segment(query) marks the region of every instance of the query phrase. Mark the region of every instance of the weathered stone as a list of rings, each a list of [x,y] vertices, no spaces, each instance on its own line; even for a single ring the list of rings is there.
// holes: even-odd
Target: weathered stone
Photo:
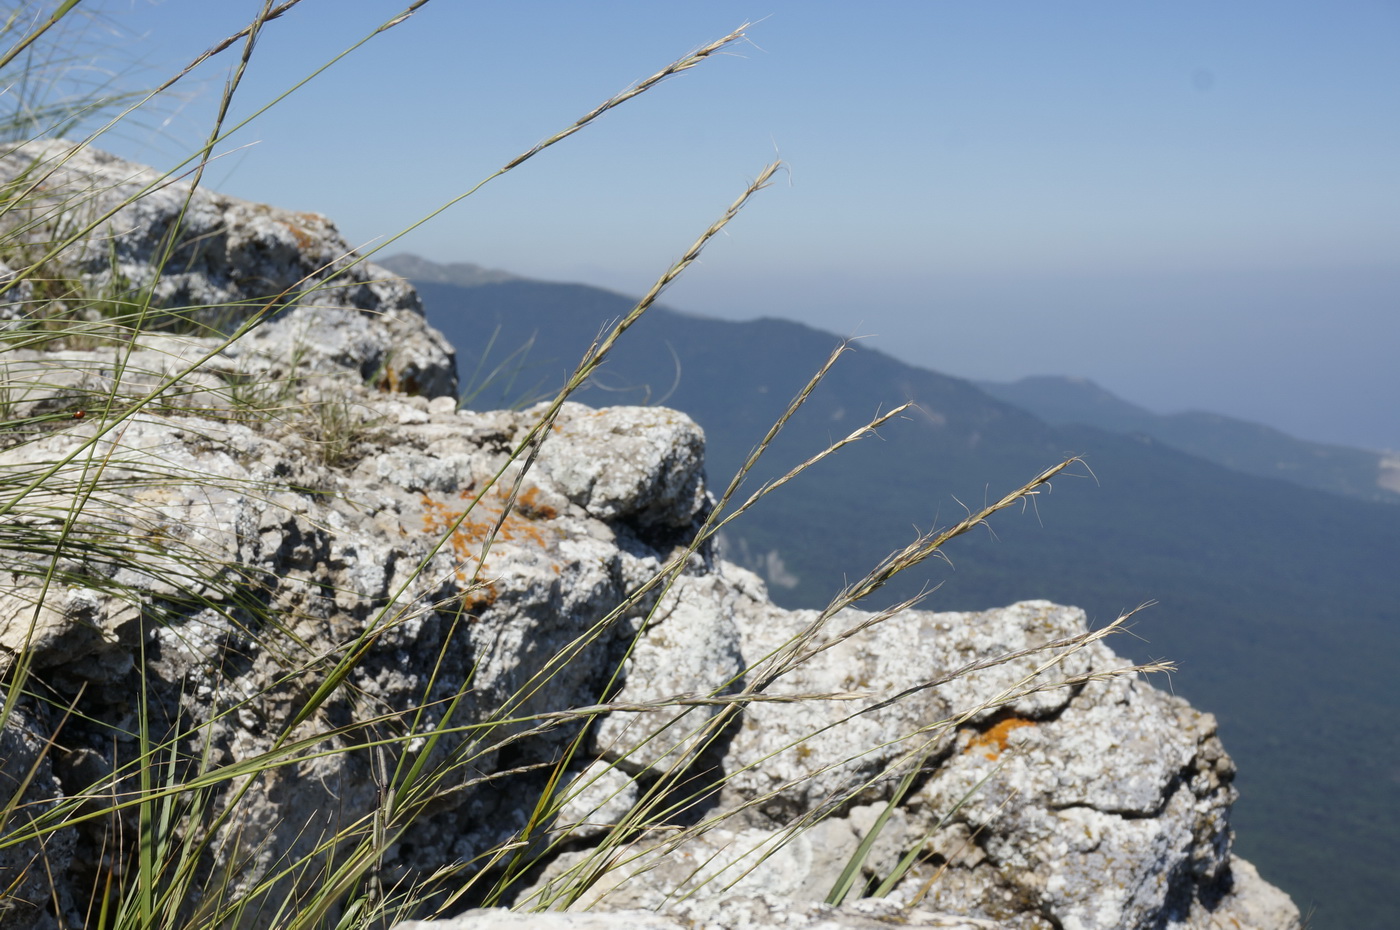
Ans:
[[[905,851],[922,847],[931,864],[915,867],[893,893],[901,900],[928,883],[925,900],[937,910],[978,916],[1019,928],[1203,927],[1211,908],[1233,895],[1227,809],[1234,799],[1233,766],[1220,748],[1213,719],[1140,682],[1119,678],[1026,693],[1065,675],[1092,677],[1124,666],[1101,642],[1073,651],[1054,647],[958,678],[956,687],[913,692],[907,701],[885,705],[880,700],[995,656],[1063,642],[1084,631],[1083,613],[1041,601],[978,614],[905,613],[845,639],[779,680],[786,689],[817,692],[861,689],[875,695],[864,702],[757,703],[749,708],[720,765],[727,777],[720,806],[740,810],[727,825],[676,841],[640,843],[619,858],[627,863],[592,886],[581,906],[660,909],[677,896],[696,901],[734,893],[768,893],[795,900],[822,899],[885,807],[852,800],[886,801],[911,743],[888,738],[924,729],[923,782],[884,825],[865,863],[865,874],[877,879],[889,874]],[[765,655],[800,634],[812,615],[737,617],[745,655]],[[584,850],[560,857],[530,893],[548,899],[592,854]],[[866,624],[872,616],[851,611],[837,617],[839,631]],[[795,829],[820,810],[832,816]],[[1048,657],[1066,653],[1048,669]]]
[[[72,281],[70,303],[103,302],[131,313],[144,302],[165,313],[148,314],[146,327],[198,327],[227,333],[248,320],[264,321],[247,337],[228,349],[227,360],[249,377],[289,377],[299,368],[326,374],[338,370],[389,388],[432,397],[456,392],[453,352],[442,336],[425,325],[418,296],[405,281],[361,260],[327,217],[290,212],[221,195],[92,149],[60,141],[36,141],[0,151],[0,183],[34,188],[6,216],[10,250],[18,250],[48,278]],[[75,241],[55,257],[43,261],[54,243],[77,235]],[[166,261],[158,261],[173,233],[176,242]],[[99,316],[88,329],[95,335],[104,334]],[[123,329],[106,330],[109,337],[131,329],[130,319]]]
[[[57,928],[52,905],[56,900],[61,908],[71,907],[74,890],[64,881],[73,861],[78,836],[74,828],[60,828],[16,843],[0,845],[0,927]],[[0,728],[0,796],[7,805],[14,798],[15,804],[0,815],[0,835],[22,831],[27,827],[59,825],[43,823],[64,795],[52,767],[46,737],[35,721],[18,709],[10,711]],[[0,707],[7,703],[8,695],[0,688]]]
[[[592,912],[551,913],[517,913],[499,909],[474,910],[455,918],[439,921],[410,921],[397,924],[395,930],[691,930],[695,928],[716,928],[720,930],[757,930],[774,927],[788,927],[803,930],[879,930],[893,926],[947,930],[1001,930],[1001,926],[992,922],[905,907],[895,903],[868,899],[840,907],[786,900],[767,895],[735,895],[702,903],[680,902],[673,909],[674,916],[641,909]]]

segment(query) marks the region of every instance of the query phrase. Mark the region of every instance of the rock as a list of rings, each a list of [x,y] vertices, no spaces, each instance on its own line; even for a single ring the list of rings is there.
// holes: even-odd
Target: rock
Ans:
[[[621,822],[638,802],[640,789],[635,780],[629,777],[616,766],[596,760],[574,776],[562,794],[563,802],[550,831],[576,839],[597,839],[615,825]]]
[[[1230,892],[1209,905],[1197,902],[1186,925],[1203,930],[1233,930],[1237,928],[1289,928],[1301,926],[1298,909],[1289,897],[1277,888],[1264,882],[1253,865],[1237,857],[1230,857]]]
[[[325,922],[422,881],[435,907],[470,881],[506,883],[517,904],[596,905],[596,913],[466,913],[452,925],[684,926],[1189,928],[1297,926],[1297,909],[1229,851],[1233,769],[1209,717],[1131,677],[1075,609],[1034,601],[974,614],[782,611],[757,580],[696,538],[710,513],[700,428],[674,410],[563,405],[549,429],[537,431],[548,407],[474,414],[455,409],[451,351],[425,322],[410,287],[359,262],[328,221],[197,191],[91,150],[38,142],[0,154],[0,179],[48,185],[19,211],[35,221],[17,252],[41,248],[53,225],[97,219],[131,193],[151,189],[49,263],[89,299],[83,304],[20,283],[0,310],[12,427],[0,440],[0,484],[9,489],[0,541],[0,671],[28,676],[2,734],[6,777],[23,802],[0,829],[0,866],[31,909],[0,911],[0,927],[83,922],[88,889],[120,881],[142,829],[136,809],[112,810],[111,795],[139,790],[138,771],[180,790],[168,840],[207,840],[193,874],[248,910],[215,922],[264,927],[285,898],[328,886],[331,868],[347,868]],[[93,304],[152,293],[159,328],[132,338]],[[860,879],[843,907],[818,905],[866,839]],[[169,273],[156,274],[158,247],[188,197],[190,208]],[[884,900],[859,897],[912,853],[918,858]],[[39,308],[73,314],[69,331],[39,326]],[[27,826],[29,816],[55,818],[43,837]]]
[[[249,378],[288,377],[299,367],[324,374],[338,370],[391,389],[433,397],[456,393],[454,352],[440,334],[425,325],[418,296],[404,280],[361,260],[326,217],[277,209],[198,189],[192,193],[187,179],[167,176],[89,148],[55,140],[23,143],[0,153],[0,183],[35,188],[6,215],[7,245],[75,296],[66,302],[105,306],[107,315],[126,313],[128,330],[145,293],[159,313],[151,314],[144,329],[180,329],[188,334],[227,333],[252,320],[263,321],[225,353],[227,363]],[[89,332],[113,334],[123,328],[89,312]],[[87,226],[92,229],[54,258],[45,258],[52,246]],[[158,258],[178,224],[178,244],[164,264]]]
[[[686,925],[675,918],[648,911],[624,911],[571,914],[531,914],[517,913],[504,909],[478,909],[448,920],[432,921],[407,921],[396,924],[394,930],[635,930],[682,930]]]
[[[706,505],[702,479],[704,433],[687,416],[664,408],[617,408],[589,413],[578,411],[560,426],[570,454],[559,455],[560,444],[546,443],[538,468],[565,496],[601,520],[627,522],[643,532],[650,527],[686,528]]]
[[[976,614],[904,613],[873,625],[874,615],[850,610],[836,616],[836,631],[864,629],[858,638],[828,632],[810,648],[835,643],[780,679],[783,690],[798,693],[866,692],[864,700],[757,704],[748,708],[719,765],[726,777],[720,807],[740,811],[719,827],[675,840],[639,843],[617,856],[627,864],[600,878],[579,901],[580,907],[660,910],[678,896],[692,901],[745,892],[808,901],[823,899],[891,797],[902,760],[921,767],[921,784],[902,801],[865,861],[865,875],[878,882],[908,850],[922,848],[927,861],[893,889],[895,899],[924,901],[940,912],[968,914],[1014,928],[1207,927],[1209,908],[1236,897],[1228,824],[1234,769],[1216,737],[1214,719],[1136,680],[1101,677],[1125,666],[1101,641],[1077,649],[1063,645],[1086,631],[1082,612],[1044,602],[1029,602]],[[735,618],[745,656],[768,655],[802,633],[814,619],[811,612],[788,613],[752,601]],[[560,857],[522,900],[547,900],[586,868],[593,853],[579,850]],[[968,665],[1012,653],[1021,657],[961,677],[937,689],[919,689]],[[1244,906],[1240,926],[1288,927],[1288,918],[1253,925]],[[661,651],[649,677],[659,675],[669,658]],[[1086,679],[1071,687],[1051,687],[1063,678]],[[922,732],[920,741],[890,737]]]
[[[395,930],[634,930],[687,930],[700,927],[739,930],[773,927],[789,927],[804,930],[879,930],[893,926],[947,930],[1000,930],[1000,926],[992,922],[905,907],[889,902],[867,899],[841,907],[795,902],[767,896],[736,895],[699,904],[678,903],[673,917],[648,910],[632,910],[566,913],[516,913],[500,909],[473,910],[456,918],[439,921],[408,921],[396,925]]]
[[[846,640],[843,635],[873,622],[875,615],[855,610],[843,611],[807,648],[814,655],[779,680],[779,689],[801,693],[858,693],[866,696],[860,701],[763,704],[750,709],[730,752],[737,758],[751,758],[776,746],[793,746],[758,769],[746,771],[729,780],[725,789],[736,802],[773,795],[765,806],[795,812],[815,809],[826,798],[847,794],[854,785],[870,781],[917,747],[917,743],[891,737],[934,730],[954,715],[977,711],[967,723],[979,725],[999,710],[1029,720],[1059,713],[1071,700],[1070,689],[1050,687],[1063,678],[1126,666],[1099,643],[1066,653],[1052,669],[1035,674],[1052,652],[1043,647],[1087,632],[1081,611],[1032,602],[982,614],[936,614],[910,610]],[[745,655],[767,655],[800,635],[816,618],[815,611],[779,612],[761,604],[752,620],[740,620]],[[952,675],[963,666],[1034,648],[1042,650],[956,678],[934,689],[923,685]],[[861,794],[880,799],[889,789],[873,786]],[[905,699],[887,704],[889,696],[918,688]]]
[[[52,905],[56,900],[61,908],[71,908],[73,890],[62,881],[73,861],[78,838],[75,829],[63,828],[16,843],[0,845],[0,881],[4,886],[0,899],[0,927],[57,928]],[[0,812],[0,835],[11,834],[24,826],[55,826],[44,822],[54,815],[64,795],[45,746],[46,736],[34,720],[22,711],[14,710],[5,715],[0,731],[0,796],[7,804],[14,798],[15,806]],[[10,699],[6,691],[0,688],[0,707]]]

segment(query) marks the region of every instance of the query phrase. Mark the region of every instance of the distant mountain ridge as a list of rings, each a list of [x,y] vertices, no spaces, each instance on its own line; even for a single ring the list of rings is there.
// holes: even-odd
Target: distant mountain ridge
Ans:
[[[978,381],[977,386],[993,396],[1027,410],[1052,425],[1082,424],[1125,434],[1142,433],[1181,450],[1247,474],[1277,479],[1342,495],[1389,503],[1400,503],[1400,482],[1396,481],[1395,455],[1298,439],[1270,427],[1214,413],[1195,411],[1166,415],[1157,414],[1120,399],[1089,379],[1060,376],[1033,376],[1009,383]]]
[[[448,263],[437,263],[412,254],[400,253],[377,263],[402,277],[414,280],[468,287],[486,284],[525,279],[511,273],[464,262]]]
[[[1375,451],[1299,439],[1269,426],[1212,412],[1194,411],[1161,415],[1123,400],[1087,378],[1058,375],[1035,375],[1014,382],[972,381],[980,390],[997,399],[1031,413],[1053,426],[1080,424],[1127,435],[1142,434],[1180,450],[1246,474],[1275,479],[1359,499],[1400,504],[1400,453]],[[396,254],[378,263],[413,282],[468,287],[532,279],[466,262],[438,263],[410,254]]]
[[[845,579],[857,577],[919,528],[950,524],[969,506],[1004,493],[1067,454],[1085,454],[1094,474],[1060,480],[1027,511],[999,514],[990,533],[962,537],[947,548],[955,566],[930,563],[924,576],[884,591],[886,603],[941,584],[926,604],[931,609],[983,609],[1034,596],[1080,606],[1101,622],[1148,599],[1159,601],[1114,648],[1137,659],[1166,656],[1181,664],[1171,686],[1219,718],[1226,746],[1241,764],[1240,851],[1304,907],[1319,903],[1314,929],[1400,927],[1400,900],[1386,890],[1400,885],[1400,812],[1392,802],[1400,765],[1400,730],[1374,723],[1396,719],[1400,698],[1391,684],[1400,644],[1399,508],[1231,470],[1143,432],[1052,424],[967,382],[905,364],[859,346],[840,362],[785,431],[746,489],[781,472],[856,428],[878,410],[912,398],[920,410],[831,457],[760,504],[728,533],[725,554],[760,572],[784,607],[819,607]],[[705,428],[710,485],[719,488],[839,339],[832,334],[785,320],[723,321],[656,307],[627,334],[599,375],[575,397],[593,405],[664,403],[686,412]],[[587,286],[514,279],[466,286],[414,277],[431,322],[458,348],[458,365],[475,407],[507,406],[551,395],[604,326],[632,309],[632,298]]]

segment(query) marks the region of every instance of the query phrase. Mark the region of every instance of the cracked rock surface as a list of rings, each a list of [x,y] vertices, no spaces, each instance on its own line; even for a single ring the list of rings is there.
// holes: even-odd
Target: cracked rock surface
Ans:
[[[975,613],[905,612],[848,640],[829,632],[833,645],[782,678],[783,689],[798,693],[866,692],[865,699],[756,704],[748,709],[719,766],[729,775],[719,805],[743,811],[712,831],[674,841],[635,844],[636,859],[595,884],[578,906],[664,910],[672,900],[722,900],[733,894],[775,894],[787,900],[820,900],[882,814],[897,782],[883,773],[911,757],[921,768],[918,783],[880,828],[863,870],[876,883],[913,849],[924,857],[891,892],[891,899],[942,913],[970,915],[1016,929],[1143,927],[1297,927],[1297,914],[1278,891],[1264,892],[1251,868],[1231,856],[1228,819],[1235,769],[1218,738],[1214,719],[1137,679],[1095,677],[1125,665],[1100,641],[1071,652],[1048,670],[1043,646],[1065,642],[1086,628],[1082,611],[1045,602],[1024,602],[1004,609]],[[784,612],[753,598],[734,616],[744,656],[765,656],[809,626],[812,612]],[[931,689],[920,687],[966,665],[1013,652],[1022,656]],[[561,855],[550,871],[567,881],[592,854],[586,850]],[[942,739],[925,743],[894,738],[949,722]],[[848,610],[837,617],[837,630],[862,628],[873,615]],[[815,812],[830,813],[814,826],[792,830]],[[552,894],[549,873],[532,892]],[[892,705],[884,699],[900,692],[909,696]],[[1082,679],[1071,687],[1053,687],[1063,679]]]

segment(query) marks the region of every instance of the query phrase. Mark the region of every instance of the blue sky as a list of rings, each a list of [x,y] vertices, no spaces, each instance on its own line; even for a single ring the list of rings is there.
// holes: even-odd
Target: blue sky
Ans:
[[[354,243],[381,242],[611,95],[684,53],[751,19],[750,42],[631,103],[391,247],[442,261],[465,261],[640,294],[771,158],[782,157],[790,171],[751,205],[666,299],[677,308],[733,319],[775,315],[854,335],[913,363],[961,376],[1006,380],[1043,372],[1090,377],[1126,399],[1160,410],[1207,409],[1259,420],[1309,438],[1400,449],[1400,12],[1396,0],[1124,3],[962,2],[596,2],[435,0],[230,138],[207,183],[236,195],[331,216]],[[248,114],[402,9],[403,2],[309,0],[267,29],[235,111]],[[243,0],[87,0],[120,35],[111,59],[141,62],[123,81],[167,73],[246,21],[260,3]],[[129,158],[170,165],[203,133],[233,58],[223,55],[141,123],[122,127],[99,144]]]

